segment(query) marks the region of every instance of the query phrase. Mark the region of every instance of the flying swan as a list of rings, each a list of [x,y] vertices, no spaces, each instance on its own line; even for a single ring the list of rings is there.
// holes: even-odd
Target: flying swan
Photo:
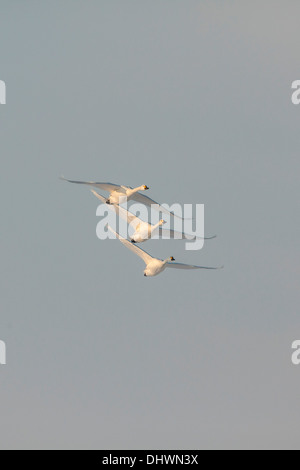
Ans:
[[[137,255],[144,261],[146,265],[146,269],[144,271],[144,277],[153,277],[158,275],[163,272],[166,268],[170,268],[190,270],[199,269],[216,270],[224,268],[222,267],[218,268],[210,267],[196,266],[177,263],[174,263],[175,259],[171,257],[165,260],[156,259],[135,245],[131,243],[127,240],[123,238],[118,234],[108,225],[108,229],[119,239],[122,244]]]
[[[182,219],[169,211],[155,201],[148,197],[140,193],[140,191],[145,191],[149,190],[149,186],[145,185],[135,188],[125,186],[121,186],[109,183],[85,182],[68,180],[62,176],[61,179],[70,183],[76,184],[87,185],[109,192],[109,197],[105,200],[106,204],[111,205],[117,205],[125,203],[130,200],[132,200],[150,207],[153,205],[156,205],[158,210],[169,215]]]
[[[161,220],[155,225],[149,224],[125,209],[119,206],[113,205],[112,208],[115,212],[133,228],[134,232],[131,238],[131,243],[141,243],[145,242],[155,236],[158,231],[160,236],[166,236],[172,239],[178,237],[178,239],[192,240],[197,239],[207,240],[216,238],[216,236],[205,238],[201,238],[190,235],[180,232],[168,229],[164,229],[163,226],[167,223],[163,220]],[[90,190],[102,203],[106,203],[106,199],[94,190]]]

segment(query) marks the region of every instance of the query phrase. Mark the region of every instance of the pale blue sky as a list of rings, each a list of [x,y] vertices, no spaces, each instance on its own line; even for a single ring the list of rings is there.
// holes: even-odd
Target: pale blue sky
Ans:
[[[291,365],[291,343],[300,337],[299,306],[299,240],[300,108],[291,104],[291,82],[300,78],[299,55],[299,1],[280,1],[130,0],[98,1],[68,0],[38,1],[0,0],[0,78],[7,84],[7,104],[0,107],[1,177],[1,296],[0,339],[6,341],[8,365],[0,368],[0,448],[186,449],[199,448],[299,448],[300,392],[300,369]],[[145,248],[157,257],[170,256],[190,263],[214,265],[225,264],[224,272],[168,272],[153,280],[143,278],[143,263],[116,241],[100,242],[96,236],[96,201],[86,188],[64,184],[57,178],[62,174],[69,178],[108,181],[134,186],[149,184],[152,196],[160,202],[205,203],[207,232],[219,235],[199,253],[184,251],[184,241],[151,241]]]

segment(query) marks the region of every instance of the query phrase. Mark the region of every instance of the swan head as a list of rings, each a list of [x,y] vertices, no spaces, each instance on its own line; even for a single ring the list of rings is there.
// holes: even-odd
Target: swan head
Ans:
[[[143,185],[142,187],[142,191],[143,189],[145,191],[150,189],[147,185]]]
[[[171,262],[175,261],[175,258],[173,256],[169,258],[171,260],[169,261],[173,261]]]
[[[162,226],[166,224],[167,222],[166,221],[162,219],[162,221],[161,219],[159,223],[160,225],[161,226]]]

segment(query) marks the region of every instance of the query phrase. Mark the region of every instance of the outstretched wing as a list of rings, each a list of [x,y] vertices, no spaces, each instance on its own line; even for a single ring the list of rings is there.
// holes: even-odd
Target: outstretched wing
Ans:
[[[172,217],[178,218],[182,220],[182,218],[169,211],[152,199],[151,198],[140,193],[135,193],[133,197],[131,198],[133,199],[141,204],[143,204],[150,207],[153,205],[157,205],[160,212],[173,216]]]
[[[145,263],[147,266],[154,258],[147,253],[143,250],[122,237],[117,233],[109,226],[108,227],[108,228],[112,233],[116,235],[116,236],[124,246],[133,252],[142,259]]]
[[[121,186],[109,183],[88,182],[86,182],[69,180],[63,177],[59,178],[70,183],[75,184],[86,185],[101,189],[110,193],[117,190],[125,193],[125,191]]]
[[[162,236],[170,237],[170,239],[173,239],[178,238],[176,239],[192,240],[196,239],[199,240],[210,240],[216,238],[216,236],[208,237],[197,237],[197,236],[184,233],[172,230],[161,228],[159,230],[159,235]]]
[[[134,222],[139,223],[142,221],[138,217],[133,214],[120,206],[116,205],[109,205],[108,207],[115,211],[119,216],[129,224],[133,223]],[[106,203],[106,199],[95,191],[91,189],[91,191],[101,202],[105,204]]]
[[[182,264],[178,263],[174,263],[168,262],[166,266],[169,268],[180,269],[191,270],[200,269],[213,270],[217,270],[225,268],[223,267],[209,267],[197,266]]]

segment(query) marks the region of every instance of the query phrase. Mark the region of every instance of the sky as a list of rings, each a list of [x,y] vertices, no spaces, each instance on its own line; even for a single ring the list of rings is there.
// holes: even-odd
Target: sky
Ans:
[[[1,208],[0,337],[7,347],[7,365],[0,365],[0,449],[299,449],[300,395],[300,368],[291,364],[292,343],[300,338],[299,179],[300,107],[292,104],[291,82],[300,79],[299,54],[299,1],[253,0],[222,2],[215,0],[162,1],[128,0],[59,0],[47,1],[0,0],[0,78],[7,86],[6,105],[0,105],[0,138],[1,148],[0,203]],[[100,241],[96,236],[98,202],[88,189],[59,181],[62,174],[71,179],[107,181],[130,186],[150,185],[149,195],[161,203],[205,204],[205,233],[219,235],[198,252],[185,250],[184,241],[152,240],[142,247],[154,256],[165,258],[172,255],[180,262],[213,266],[225,265],[224,271],[169,271],[152,280],[143,278],[144,263],[116,240]]]

